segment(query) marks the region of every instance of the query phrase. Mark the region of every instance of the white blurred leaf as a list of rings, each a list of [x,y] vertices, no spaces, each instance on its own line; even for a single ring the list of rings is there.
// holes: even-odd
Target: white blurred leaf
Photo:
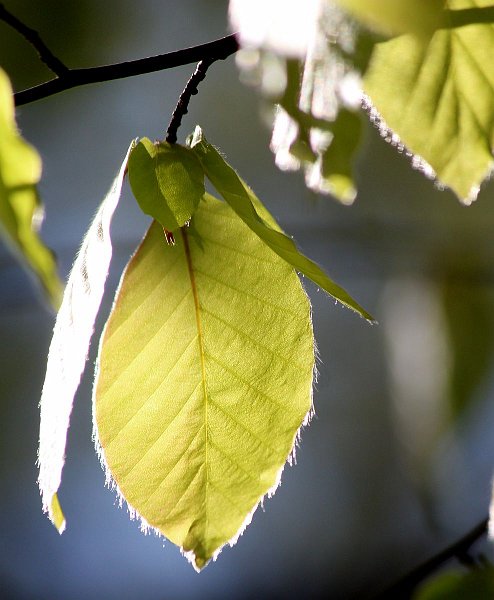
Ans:
[[[230,0],[230,22],[239,32],[242,48],[237,57],[243,80],[257,87],[268,102],[275,105],[271,146],[277,166],[284,170],[304,170],[307,187],[317,192],[331,194],[347,205],[355,199],[356,191],[352,176],[354,159],[360,138],[360,120],[356,115],[362,100],[360,72],[365,66],[373,41],[359,30],[354,20],[334,2],[322,0],[308,2],[268,0],[249,2]],[[352,136],[346,134],[349,123]]]
[[[238,31],[242,46],[257,48],[262,47],[276,51],[286,56],[303,58],[313,37],[319,11],[319,0],[261,0],[230,0],[229,7],[230,21],[234,30]]]
[[[65,520],[58,501],[57,495],[64,463],[67,433],[74,397],[84,369],[96,317],[102,298],[112,253],[110,233],[110,223],[119,200],[132,142],[111,188],[99,208],[87,232],[73,266],[65,290],[61,306],[57,316],[48,356],[47,369],[40,404],[41,414],[39,448],[38,453],[39,475],[38,481],[44,511],[61,534],[65,528]]]

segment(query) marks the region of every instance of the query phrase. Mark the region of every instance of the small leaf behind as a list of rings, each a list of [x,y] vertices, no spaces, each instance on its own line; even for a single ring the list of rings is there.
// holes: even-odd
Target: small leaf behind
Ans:
[[[276,253],[301,273],[308,277],[342,304],[353,310],[373,323],[373,317],[364,309],[341,287],[331,280],[327,274],[316,264],[300,252],[291,238],[284,234],[267,210],[253,192],[219,153],[204,137],[201,128],[197,127],[190,141],[191,147],[197,154],[208,178],[223,198],[256,235]]]
[[[57,497],[65,456],[66,439],[74,397],[85,365],[94,324],[102,298],[112,252],[110,233],[110,222],[119,200],[131,145],[118,174],[87,232],[71,271],[56,320],[48,356],[47,367],[40,404],[41,413],[38,457],[39,471],[38,481],[44,510],[61,534],[65,527],[65,520]]]
[[[201,165],[194,153],[190,149],[177,144],[171,144],[167,142],[153,143],[147,138],[143,138],[132,151],[129,160],[129,180],[135,197],[143,212],[153,217],[168,231],[173,231],[182,226],[189,221],[205,191],[204,186],[204,175]]]
[[[298,431],[311,409],[314,348],[309,301],[294,270],[255,236],[226,204],[207,195],[194,215],[190,228],[182,228],[174,247],[166,244],[161,226],[155,222],[127,267],[100,345],[94,396],[94,418],[103,462],[123,497],[144,522],[181,547],[199,570],[228,542],[233,543],[246,525],[263,496],[277,487],[283,467],[293,448]]]
[[[0,68],[0,232],[10,246],[41,284],[54,308],[59,308],[62,292],[62,285],[59,279],[53,254],[43,243],[37,233],[42,221],[43,213],[36,186],[41,176],[41,160],[36,150],[23,140],[17,130],[14,115],[14,107],[12,90],[7,76]]]

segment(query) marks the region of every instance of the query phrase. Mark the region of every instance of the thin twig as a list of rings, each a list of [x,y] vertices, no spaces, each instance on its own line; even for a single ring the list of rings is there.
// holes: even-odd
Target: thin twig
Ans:
[[[391,587],[376,596],[374,600],[378,600],[391,599],[395,600],[408,598],[417,585],[446,562],[455,557],[459,560],[464,563],[466,556],[469,556],[469,551],[472,545],[480,538],[487,533],[488,527],[488,519],[486,518],[479,523],[471,530],[454,543],[446,548],[423,563],[398,581]]]
[[[54,73],[60,77],[66,74],[69,70],[67,66],[59,59],[55,56],[42,40],[38,32],[26,25],[6,9],[4,5],[0,2],[0,19],[9,25],[25,38],[34,48],[37,52],[41,61]]]
[[[183,117],[188,111],[188,106],[192,95],[196,95],[198,92],[198,85],[205,77],[208,69],[215,59],[209,58],[200,61],[191,77],[189,79],[183,91],[180,96],[167,129],[166,137],[166,141],[172,144],[177,142],[177,132]]]
[[[89,84],[109,81],[163,70],[198,62],[205,59],[223,60],[237,51],[239,47],[235,33],[225,37],[203,44],[156,56],[125,62],[89,68],[77,69],[70,69],[64,74],[57,78],[31,88],[19,92],[14,95],[16,105],[18,106],[33,102],[73,88]]]

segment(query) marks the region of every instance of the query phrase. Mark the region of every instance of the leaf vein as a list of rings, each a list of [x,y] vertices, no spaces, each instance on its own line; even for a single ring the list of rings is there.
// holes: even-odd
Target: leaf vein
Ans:
[[[172,366],[166,375],[160,379],[154,389],[145,397],[144,401],[140,404],[122,427],[118,429],[114,436],[107,441],[106,445],[107,447],[120,435],[136,416],[146,405],[152,398],[156,392],[168,379],[173,372],[179,365],[190,348],[197,338],[195,335],[187,345],[177,360]],[[113,383],[111,384],[108,389],[112,387]]]
[[[229,412],[225,410],[222,406],[218,404],[210,397],[210,404],[218,410],[227,417],[241,429],[259,442],[260,445],[266,448],[275,455],[278,453],[265,441],[261,438],[251,430],[243,423],[235,417]]]
[[[157,484],[153,489],[146,499],[144,504],[148,505],[154,496],[158,493],[160,489],[166,481],[183,459],[200,433],[204,427],[203,424],[197,431],[192,438],[171,468],[167,470],[165,475]],[[194,480],[197,475],[197,472],[186,488],[188,489]],[[199,471],[206,464],[202,462],[197,471]]]
[[[179,409],[169,422],[168,422],[163,430],[161,430],[158,436],[154,441],[150,443],[148,448],[144,453],[130,469],[130,470],[123,474],[124,479],[130,476],[130,475],[134,470],[146,457],[150,453],[154,447],[163,437],[168,431],[171,425],[173,424],[183,411],[190,400],[194,395],[197,389],[201,384],[200,380],[194,389],[180,407]]]
[[[153,296],[157,289],[161,287],[164,283],[163,279],[158,279],[155,283],[152,288],[147,295],[145,300],[149,300]],[[114,335],[116,331],[118,331],[126,323],[128,319],[132,317],[134,314],[133,312],[129,312],[118,324],[113,330],[110,337]],[[168,269],[167,275],[170,275],[179,259],[178,253],[176,258],[173,262]],[[121,277],[124,278],[125,276],[125,271]],[[148,254],[149,257],[152,253]]]
[[[255,300],[263,305],[269,306],[282,313],[288,314],[298,320],[303,321],[303,318],[299,312],[295,312],[288,308],[280,306],[263,298],[260,298],[247,290],[243,290],[223,281],[220,279],[209,273],[196,268],[196,273],[221,285],[232,290],[240,295],[245,295]]]
[[[491,91],[494,95],[494,85],[487,76],[485,71],[479,63],[477,59],[469,47],[464,41],[459,33],[453,32],[457,43],[462,46],[462,48],[466,56],[470,59],[470,63],[479,74]]]
[[[212,245],[220,247],[230,251],[232,254],[241,255],[246,257],[271,266],[278,266],[279,261],[269,259],[256,256],[251,253],[242,251],[237,248],[232,247],[215,239],[210,238],[201,233],[201,238]],[[265,245],[269,248],[267,244]],[[273,252],[271,248],[269,249]]]
[[[228,367],[223,363],[219,359],[208,352],[208,357],[222,368],[233,376],[237,380],[245,385],[250,389],[263,398],[267,399],[267,400],[280,409],[285,411],[289,408],[287,406],[282,404],[273,398],[266,394],[258,390],[253,384],[248,381],[244,379],[237,373],[232,369]]]
[[[230,322],[224,319],[210,310],[203,307],[202,310],[214,318],[241,337],[249,341],[272,356],[280,360],[285,363],[292,364],[303,370],[304,367],[291,358],[287,357],[264,345],[257,339],[253,338]]]
[[[248,478],[257,483],[259,483],[259,475],[254,475],[243,467],[234,459],[221,447],[217,444],[210,440],[211,447],[213,447],[234,466],[244,473]]]

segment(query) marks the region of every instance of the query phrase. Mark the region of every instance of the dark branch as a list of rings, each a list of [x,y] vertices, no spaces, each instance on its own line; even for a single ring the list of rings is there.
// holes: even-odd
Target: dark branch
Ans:
[[[180,96],[175,109],[173,112],[166,134],[166,141],[172,144],[177,142],[177,132],[183,117],[188,111],[188,106],[192,95],[196,95],[198,92],[198,86],[200,82],[204,80],[208,69],[215,59],[208,58],[199,62],[194,72],[188,81],[181,95]]]
[[[375,597],[375,600],[394,599],[401,599],[408,598],[417,585],[446,562],[452,558],[456,558],[462,563],[472,566],[476,563],[471,558],[469,552],[472,545],[480,538],[487,533],[489,519],[484,519],[464,536],[448,547],[423,563],[382,593]]]
[[[49,49],[44,43],[36,30],[30,28],[23,23],[12,14],[0,2],[0,19],[12,27],[20,34],[34,47],[38,54],[40,59],[52,72],[61,77],[66,74],[69,70]]]
[[[239,46],[234,33],[225,37],[203,44],[160,55],[111,65],[80,69],[70,69],[60,77],[31,88],[19,92],[14,95],[16,105],[19,106],[45,98],[69,89],[89,84],[109,81],[173,68],[205,60],[223,60],[237,51]]]

